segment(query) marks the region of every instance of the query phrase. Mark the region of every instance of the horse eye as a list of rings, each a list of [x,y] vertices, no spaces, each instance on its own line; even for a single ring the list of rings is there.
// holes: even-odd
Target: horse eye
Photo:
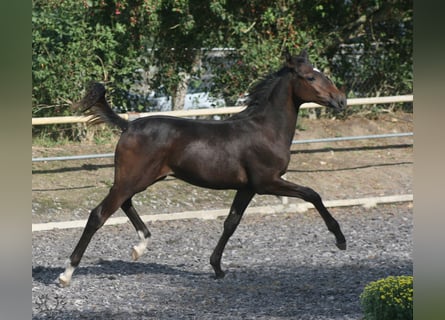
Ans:
[[[307,76],[306,79],[307,80],[311,82],[315,81],[315,77],[313,76]]]

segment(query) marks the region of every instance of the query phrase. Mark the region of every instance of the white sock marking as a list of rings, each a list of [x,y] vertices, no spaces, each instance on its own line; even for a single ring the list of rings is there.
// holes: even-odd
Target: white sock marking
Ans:
[[[72,275],[75,270],[75,267],[71,266],[69,260],[65,269],[65,271],[59,275],[59,281],[61,284],[61,285],[65,286],[69,285],[70,281],[71,281]]]
[[[137,232],[140,239],[140,242],[136,245],[133,248],[134,252],[136,252],[137,256],[132,255],[135,260],[141,256],[145,251],[148,245],[148,238],[145,238],[144,233],[141,231],[139,231]]]

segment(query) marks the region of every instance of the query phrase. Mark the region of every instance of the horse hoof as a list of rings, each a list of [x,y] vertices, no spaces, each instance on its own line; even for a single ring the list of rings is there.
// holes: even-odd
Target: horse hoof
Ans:
[[[223,279],[225,276],[225,272],[223,271],[217,271],[219,272],[215,272],[214,279]]]
[[[141,255],[138,251],[136,247],[136,246],[132,248],[131,254],[133,261],[137,261]]]
[[[61,273],[59,276],[58,281],[59,279],[59,285],[62,287],[66,287],[70,285],[70,279],[67,278],[64,273]]]
[[[347,247],[346,242],[341,242],[343,243],[336,243],[336,246],[341,250],[346,250]]]

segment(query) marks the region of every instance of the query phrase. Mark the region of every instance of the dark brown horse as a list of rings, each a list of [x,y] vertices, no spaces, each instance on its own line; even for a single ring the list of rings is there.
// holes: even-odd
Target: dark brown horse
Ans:
[[[78,105],[94,116],[92,123],[103,122],[120,127],[122,133],[115,151],[115,172],[114,183],[105,199],[92,210],[82,235],[70,258],[66,269],[59,277],[60,285],[68,285],[93,235],[118,208],[122,208],[134,226],[140,238],[139,244],[133,247],[132,256],[135,261],[145,251],[150,232],[132,205],[132,197],[154,183],[171,175],[197,186],[216,189],[233,189],[237,191],[224,226],[223,233],[210,258],[216,278],[223,278],[225,274],[221,267],[221,258],[226,244],[238,225],[247,206],[255,194],[266,194],[300,198],[313,204],[325,222],[329,231],[335,235],[337,248],[345,250],[346,240],[337,222],[326,209],[319,194],[312,189],[292,183],[281,178],[286,171],[290,160],[290,150],[300,105],[305,102],[313,102],[339,110],[346,107],[346,98],[327,77],[312,66],[304,50],[300,55],[295,56],[285,53],[285,64],[281,69],[262,80],[250,91],[247,109],[223,121],[210,120],[206,121],[160,116],[147,117],[128,122],[113,112],[105,98],[105,88],[100,84],[93,84],[86,95]]]

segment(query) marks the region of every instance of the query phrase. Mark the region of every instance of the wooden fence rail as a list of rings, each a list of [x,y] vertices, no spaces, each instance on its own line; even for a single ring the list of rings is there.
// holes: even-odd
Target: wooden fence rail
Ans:
[[[237,113],[245,109],[245,106],[239,106],[235,107],[226,107],[207,109],[180,110],[176,111],[156,112],[150,112],[142,113],[132,112],[119,114],[123,119],[132,120],[141,117],[160,115],[166,115],[182,117],[207,116]],[[347,100],[347,105],[350,106],[357,105],[380,104],[394,103],[409,102],[413,102],[413,95],[401,95],[399,96],[376,97],[370,98],[355,98]],[[91,118],[88,116],[67,116],[63,117],[44,117],[32,118],[32,125],[66,124],[69,123],[81,123],[86,122]],[[323,106],[313,103],[306,103],[301,106],[301,109],[318,108]]]

